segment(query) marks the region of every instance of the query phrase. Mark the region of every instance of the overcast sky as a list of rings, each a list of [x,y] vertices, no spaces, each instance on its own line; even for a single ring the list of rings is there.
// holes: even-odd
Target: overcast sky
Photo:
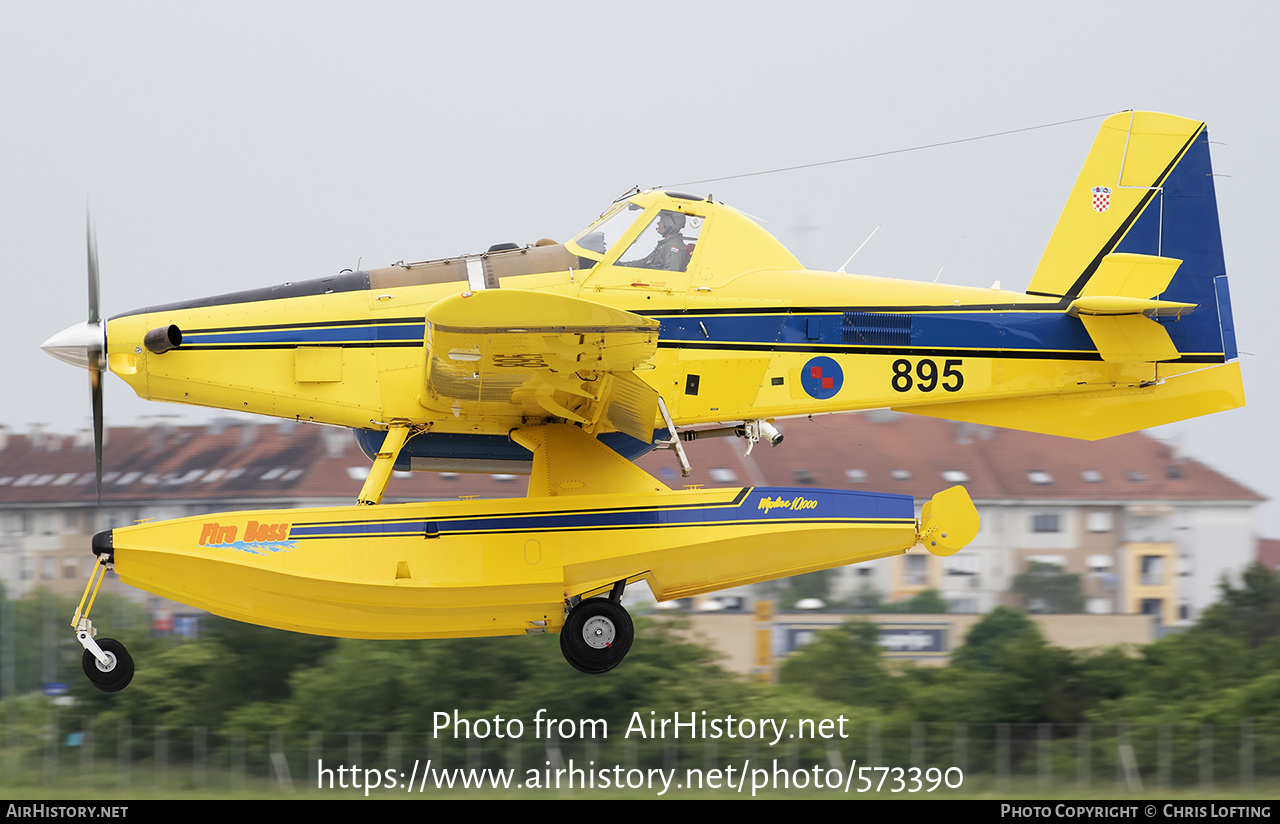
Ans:
[[[1152,432],[1271,498],[1280,498],[1276,323],[1263,313],[1277,298],[1273,243],[1277,220],[1277,6],[1263,3],[1121,2],[1025,3],[463,3],[395,2],[43,3],[0,0],[0,252],[8,295],[0,307],[6,390],[0,398],[0,422],[22,431],[39,422],[66,433],[89,425],[87,376],[39,352],[45,337],[85,318],[85,206],[97,225],[104,313],[395,262],[483,250],[494,243],[572,236],[623,191],[898,149],[1136,108],[1165,111],[1209,122],[1226,254],[1249,407]],[[758,217],[809,267],[836,269],[878,224],[883,226],[849,269],[868,274],[948,282],[1024,290],[1101,120],[1093,120],[890,157],[692,186]],[[209,413],[139,400],[114,376],[106,382],[109,427],[163,414],[204,421]],[[1261,509],[1260,533],[1280,535],[1266,520],[1280,505]]]

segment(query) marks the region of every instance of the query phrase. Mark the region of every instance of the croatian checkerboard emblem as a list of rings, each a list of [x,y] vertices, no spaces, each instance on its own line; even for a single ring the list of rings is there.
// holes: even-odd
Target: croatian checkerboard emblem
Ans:
[[[1100,213],[1106,212],[1110,204],[1111,188],[1099,186],[1092,188],[1092,206],[1094,210]]]
[[[821,400],[832,398],[839,392],[843,383],[843,371],[836,361],[828,357],[821,356],[810,359],[803,367],[801,373],[801,386],[810,397]]]

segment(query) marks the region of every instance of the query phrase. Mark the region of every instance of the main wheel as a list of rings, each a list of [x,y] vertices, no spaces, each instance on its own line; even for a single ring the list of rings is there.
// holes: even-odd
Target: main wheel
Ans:
[[[85,650],[82,657],[82,666],[85,673],[94,686],[105,692],[115,692],[121,690],[130,683],[134,673],[134,663],[123,644],[113,639],[102,639],[97,643],[110,660],[105,667],[89,650]]]
[[[620,605],[606,598],[596,598],[581,602],[570,611],[560,635],[562,653],[568,663],[581,672],[593,674],[607,672],[618,665],[630,649],[634,636],[633,623],[627,611]]]

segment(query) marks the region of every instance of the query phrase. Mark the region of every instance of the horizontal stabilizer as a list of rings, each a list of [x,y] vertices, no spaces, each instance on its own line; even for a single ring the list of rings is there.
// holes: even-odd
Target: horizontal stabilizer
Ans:
[[[1179,352],[1166,329],[1150,317],[1181,317],[1195,309],[1197,304],[1153,299],[1170,284],[1182,261],[1177,259],[1134,253],[1112,253],[1103,257],[1094,275],[1082,288],[1081,295],[1069,305],[1068,314],[1080,318],[1105,362],[1155,362],[1179,358]]]
[[[1243,406],[1245,402],[1239,361],[1167,378],[1157,385],[1055,395],[904,407],[894,411],[1020,430],[1090,440],[1096,440]]]
[[[1147,317],[1180,317],[1196,309],[1196,304],[1129,297],[1104,296],[1078,298],[1068,307],[1068,314],[1075,316],[1087,315],[1092,316],[1140,315]]]
[[[1135,253],[1112,253],[1104,256],[1093,276],[1080,290],[1081,297],[1107,295],[1124,297],[1151,298],[1165,291],[1182,263],[1180,259]]]

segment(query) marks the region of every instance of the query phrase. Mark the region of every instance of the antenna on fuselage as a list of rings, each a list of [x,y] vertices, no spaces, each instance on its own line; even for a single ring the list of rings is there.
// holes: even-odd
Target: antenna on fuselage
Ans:
[[[881,227],[882,226],[878,224],[863,242],[855,250],[836,272],[846,273],[845,268]]]
[[[958,249],[965,239],[966,236],[962,236],[960,240],[944,260],[944,262],[933,279],[933,283],[937,283],[942,271],[946,264]]]

